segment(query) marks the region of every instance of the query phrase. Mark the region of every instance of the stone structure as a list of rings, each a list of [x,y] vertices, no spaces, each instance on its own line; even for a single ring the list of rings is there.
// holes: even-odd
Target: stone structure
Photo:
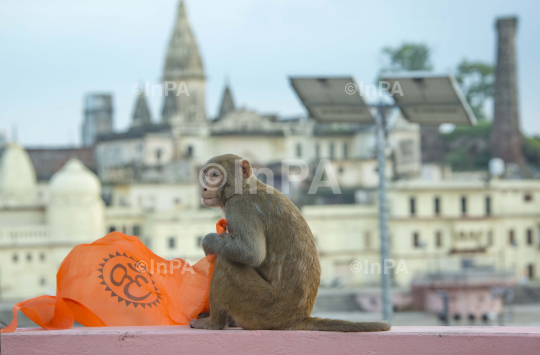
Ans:
[[[85,99],[84,119],[82,127],[82,143],[84,147],[92,146],[95,144],[97,136],[109,133],[113,131],[113,112],[112,95],[108,94],[88,94]]]
[[[175,125],[178,130],[185,134],[197,134],[207,122],[205,108],[205,76],[200,54],[186,14],[184,2],[180,0],[176,21],[167,52],[163,73],[165,96],[162,113],[164,122]]]
[[[518,21],[516,17],[509,17],[507,18],[499,18],[496,23],[498,37],[497,60],[495,80],[494,103],[494,116],[491,137],[491,154],[493,158],[497,157],[502,159],[508,164],[524,165],[525,161],[522,152],[522,138],[519,119],[517,81],[515,51],[515,34]]]
[[[231,90],[229,85],[227,84],[225,87],[222,98],[217,119],[219,119],[227,115],[227,114],[236,110],[234,101],[232,95]]]
[[[138,97],[135,107],[132,119],[133,119],[132,126],[134,128],[147,126],[152,125],[152,121],[151,116],[146,99],[144,92],[141,92]]]

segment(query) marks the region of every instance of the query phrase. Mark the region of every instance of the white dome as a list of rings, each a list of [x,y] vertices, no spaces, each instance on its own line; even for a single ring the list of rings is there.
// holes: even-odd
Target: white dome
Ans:
[[[55,173],[51,179],[50,186],[50,191],[51,197],[100,197],[101,193],[101,183],[95,174],[88,169],[77,159],[70,159],[59,171]]]
[[[35,199],[36,187],[37,184],[35,170],[27,152],[20,146],[16,142],[7,144],[0,160],[0,197],[3,200],[8,200],[15,203],[19,202],[24,203],[31,202]]]

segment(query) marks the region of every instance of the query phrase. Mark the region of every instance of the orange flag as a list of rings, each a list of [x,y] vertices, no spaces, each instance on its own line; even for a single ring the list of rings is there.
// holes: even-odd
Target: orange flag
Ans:
[[[16,313],[20,310],[35,323],[46,329],[68,329],[76,322],[89,327],[108,326],[178,325],[187,324],[201,313],[209,310],[208,300],[209,286],[214,264],[215,255],[209,255],[193,265],[181,259],[167,260],[158,256],[148,249],[137,237],[127,236],[118,232],[113,232],[90,244],[82,244],[75,247],[63,261],[57,274],[57,289],[56,296],[41,296],[16,304],[13,308],[14,320],[0,332],[6,333],[15,331],[17,324]],[[215,227],[220,234],[226,231],[226,219],[221,219]]]

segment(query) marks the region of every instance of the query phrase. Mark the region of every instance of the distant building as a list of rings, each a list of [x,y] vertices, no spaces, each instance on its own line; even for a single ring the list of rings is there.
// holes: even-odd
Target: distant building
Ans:
[[[205,73],[201,55],[187,17],[184,2],[180,1],[176,20],[168,48],[163,71],[163,86],[164,90],[162,116],[156,123],[152,121],[147,106],[144,93],[138,94],[130,128],[124,132],[112,132],[98,136],[95,150],[98,174],[104,184],[159,183],[183,183],[195,181],[197,169],[213,156],[229,153],[236,154],[248,159],[255,167],[269,167],[277,174],[283,174],[277,167],[284,159],[300,159],[309,163],[312,174],[321,160],[328,160],[337,173],[337,180],[346,187],[374,188],[377,184],[374,129],[374,125],[328,124],[318,124],[309,118],[297,117],[287,119],[237,107],[234,101],[230,84],[225,85],[217,116],[213,119],[208,119],[205,110]],[[390,177],[416,176],[420,172],[421,160],[419,127],[398,116],[393,119],[389,127],[389,136],[388,169]]]
[[[110,133],[113,131],[113,110],[112,95],[108,94],[90,94],[86,96],[84,103],[84,118],[82,128],[82,145],[89,148],[95,144],[97,136],[100,135]]]
[[[493,180],[486,182],[481,180],[463,181],[442,180],[438,181],[414,180],[410,181],[398,181],[391,184],[388,195],[390,218],[391,258],[396,264],[392,270],[394,283],[406,287],[414,277],[424,275],[429,272],[456,271],[474,268],[504,272],[509,271],[520,281],[539,280],[540,260],[540,180]],[[305,206],[302,211],[317,240],[322,266],[324,282],[330,283],[335,278],[339,278],[344,285],[377,284],[380,279],[380,268],[378,214],[377,205],[350,205],[346,206]],[[350,272],[357,263],[361,264],[359,272]],[[399,260],[403,260],[406,270],[399,270]]]
[[[27,152],[16,143],[9,143],[5,149],[0,160],[0,261],[0,300],[19,300],[38,295],[55,293],[56,273],[61,262],[73,247],[79,244],[92,242],[105,234],[104,222],[104,206],[101,196],[101,185],[96,175],[89,171],[79,160],[71,159],[53,176],[49,183],[38,183],[34,169]]]

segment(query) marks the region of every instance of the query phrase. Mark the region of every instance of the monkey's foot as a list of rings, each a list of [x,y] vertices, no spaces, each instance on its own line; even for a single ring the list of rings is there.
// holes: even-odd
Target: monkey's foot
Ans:
[[[209,323],[210,318],[203,318],[201,319],[195,319],[191,320],[190,325],[191,328],[200,329],[217,330],[221,330],[225,328],[226,327],[213,326]]]
[[[203,312],[205,313],[200,313],[198,317],[200,318],[198,319],[207,318],[210,316],[210,312]]]

